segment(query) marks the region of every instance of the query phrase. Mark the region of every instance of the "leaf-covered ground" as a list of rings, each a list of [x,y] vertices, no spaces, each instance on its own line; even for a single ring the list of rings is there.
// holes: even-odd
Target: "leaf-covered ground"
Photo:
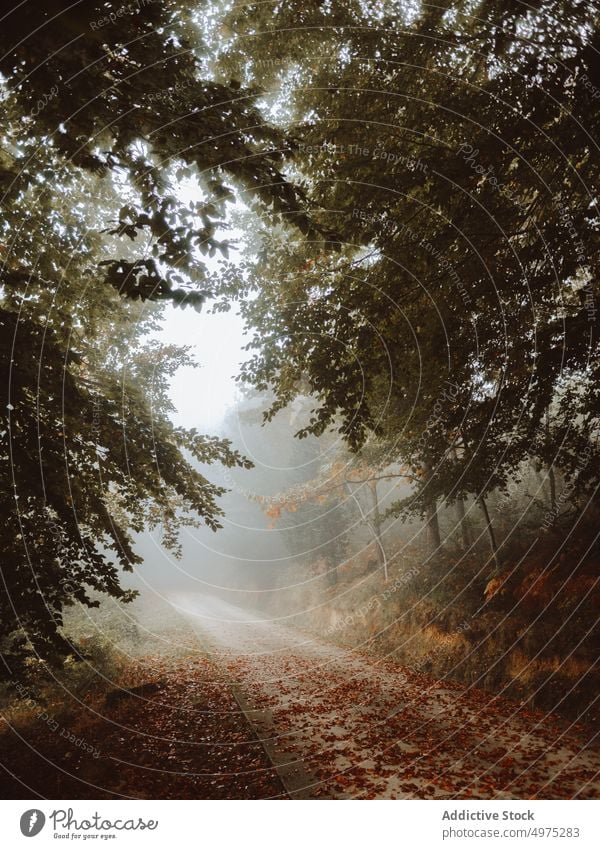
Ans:
[[[585,745],[580,730],[559,717],[532,710],[480,690],[430,678],[389,661],[383,662],[337,647],[279,623],[248,621],[252,616],[219,600],[188,596],[180,602],[214,648],[214,658],[241,687],[252,707],[270,717],[270,744],[303,767],[307,777],[300,794],[321,798],[588,798],[598,796],[599,750]]]
[[[0,780],[1,798],[128,798],[253,799],[286,795],[277,775],[235,701],[230,687],[217,679],[218,673],[184,628],[167,635],[162,649],[130,664],[122,687],[115,686],[100,698],[90,692],[80,703],[65,694],[56,703],[40,702],[4,719],[0,740],[0,762],[4,768]],[[130,695],[127,688],[142,688]],[[187,644],[183,651],[170,649]]]
[[[598,796],[599,750],[584,743],[584,735],[563,720],[477,690],[416,674],[399,665],[337,647],[283,624],[263,621],[214,597],[187,595],[173,600],[179,612],[178,625],[151,635],[151,620],[144,654],[130,661],[119,679],[100,691],[97,686],[76,697],[56,688],[43,697],[26,703],[24,697],[6,713],[0,736],[0,792],[4,798],[289,798],[589,798]]]

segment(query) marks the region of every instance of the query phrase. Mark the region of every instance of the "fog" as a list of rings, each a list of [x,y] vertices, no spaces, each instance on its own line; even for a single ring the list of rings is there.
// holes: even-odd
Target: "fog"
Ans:
[[[349,471],[355,463],[335,429],[318,438],[296,439],[296,432],[306,424],[315,400],[302,395],[267,424],[262,419],[273,398],[240,385],[235,381],[245,342],[241,318],[234,312],[203,316],[170,309],[158,337],[162,342],[189,345],[200,368],[181,368],[171,383],[170,394],[177,411],[173,418],[176,424],[231,440],[232,446],[253,462],[252,469],[195,466],[212,482],[228,490],[219,500],[222,528],[215,532],[206,527],[181,529],[181,557],[177,558],[161,545],[162,528],[136,536],[136,549],[144,560],[132,576],[124,576],[127,584],[141,591],[136,608],[154,596],[165,598],[182,593],[216,595],[249,609],[266,606],[284,616],[302,608],[301,596],[317,595],[340,580],[331,574],[358,557],[375,568],[377,554],[369,522],[374,508],[368,484],[353,486],[354,492],[330,491],[336,485],[339,466]],[[411,491],[403,480],[382,480],[378,485],[379,510],[383,514],[394,499],[405,497]],[[399,535],[409,541],[414,533],[394,520],[384,522],[383,539]],[[273,508],[290,501],[277,516],[272,515]],[[317,490],[324,488],[326,496],[319,496]]]

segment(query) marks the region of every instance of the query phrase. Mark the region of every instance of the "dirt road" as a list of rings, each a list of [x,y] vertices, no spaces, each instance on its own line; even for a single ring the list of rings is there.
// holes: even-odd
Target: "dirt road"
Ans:
[[[394,664],[345,650],[286,625],[265,620],[217,598],[188,593],[169,599],[201,638],[225,683],[232,683],[241,708],[262,740],[292,798],[585,798],[598,797],[600,758],[599,749],[585,748],[577,730],[558,717],[524,709],[518,704],[448,682],[437,681]]]

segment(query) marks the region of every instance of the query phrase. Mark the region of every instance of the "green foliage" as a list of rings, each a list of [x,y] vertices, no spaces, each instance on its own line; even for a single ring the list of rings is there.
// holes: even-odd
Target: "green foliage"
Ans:
[[[185,349],[148,342],[144,337],[161,319],[159,302],[199,309],[206,297],[204,256],[227,255],[227,205],[241,196],[261,215],[283,215],[307,233],[311,228],[300,192],[284,178],[280,166],[291,148],[283,133],[265,122],[256,104],[256,91],[208,79],[195,5],[183,3],[72,3],[47,0],[36,5],[35,20],[17,8],[3,18],[0,65],[3,111],[0,135],[0,191],[3,197],[0,224],[0,365],[4,399],[0,407],[3,524],[1,529],[0,642],[6,676],[15,676],[34,656],[54,663],[75,650],[62,632],[64,608],[74,604],[97,606],[97,592],[128,602],[134,595],[121,587],[118,574],[139,564],[133,534],[161,523],[164,542],[178,553],[178,528],[201,521],[213,529],[220,527],[217,499],[224,491],[199,472],[198,465],[249,466],[227,441],[174,427],[169,420],[168,379],[179,366],[189,362]],[[182,186],[195,200],[181,201]]]
[[[0,352],[5,401],[0,405],[5,523],[1,531],[0,637],[8,675],[33,653],[54,661],[72,650],[61,634],[63,608],[74,603],[95,605],[94,591],[127,601],[132,596],[119,585],[119,571],[138,564],[132,534],[161,522],[166,543],[176,551],[182,522],[219,527],[218,487],[210,484],[191,462],[248,465],[228,442],[172,427],[167,383],[177,366],[188,362],[186,350],[145,342],[166,305],[199,309],[209,296],[224,310],[236,296],[252,334],[241,379],[275,393],[268,420],[301,393],[315,401],[297,433],[303,439],[337,429],[353,451],[376,450],[378,468],[400,463],[415,492],[394,512],[426,515],[432,527],[436,504],[505,490],[530,456],[545,468],[558,463],[574,504],[597,491],[600,363],[594,325],[599,273],[596,197],[600,27],[596,7],[582,0],[550,0],[532,7],[493,0],[419,7],[391,2],[236,4],[230,9],[175,0],[130,4],[44,0],[36,5],[36,26],[17,8],[3,19],[0,66],[3,114],[0,144]],[[242,199],[260,243],[255,256],[235,268],[225,263],[234,246],[227,237],[234,201]],[[264,120],[265,105],[280,111],[293,134]],[[208,259],[221,258],[220,273],[209,273]]]
[[[397,509],[428,515],[432,504],[504,488],[527,456],[563,467],[580,494],[593,494],[598,482],[598,348],[595,333],[599,251],[595,187],[600,177],[596,143],[598,115],[594,102],[600,83],[598,11],[594,4],[553,0],[534,8],[485,1],[414,8],[394,3],[357,7],[352,2],[323,5],[306,13],[301,3],[234,9],[231,26],[239,46],[261,32],[246,73],[253,82],[284,85],[299,141],[294,167],[307,178],[316,215],[339,235],[334,242],[318,239],[291,249],[289,242],[269,241],[239,290],[252,338],[244,379],[276,391],[275,411],[291,401],[300,378],[308,382],[317,403],[307,433],[338,428],[355,451],[374,433],[393,459],[410,463],[418,479],[414,495]],[[539,439],[547,414],[552,418],[547,437]],[[276,63],[265,63],[266,49],[275,49]],[[277,36],[294,22],[294,29],[284,41]]]

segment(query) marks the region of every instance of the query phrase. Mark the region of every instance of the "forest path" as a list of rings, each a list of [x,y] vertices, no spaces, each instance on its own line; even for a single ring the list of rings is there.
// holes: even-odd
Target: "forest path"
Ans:
[[[288,625],[263,619],[216,597],[188,593],[170,596],[170,601],[199,634],[216,668],[223,671],[223,681],[233,685],[239,705],[262,740],[292,798],[569,798],[598,797],[600,760],[598,749],[586,748],[580,736],[561,718],[526,709],[516,703],[446,681],[437,681],[387,660],[381,661],[330,644]]]

